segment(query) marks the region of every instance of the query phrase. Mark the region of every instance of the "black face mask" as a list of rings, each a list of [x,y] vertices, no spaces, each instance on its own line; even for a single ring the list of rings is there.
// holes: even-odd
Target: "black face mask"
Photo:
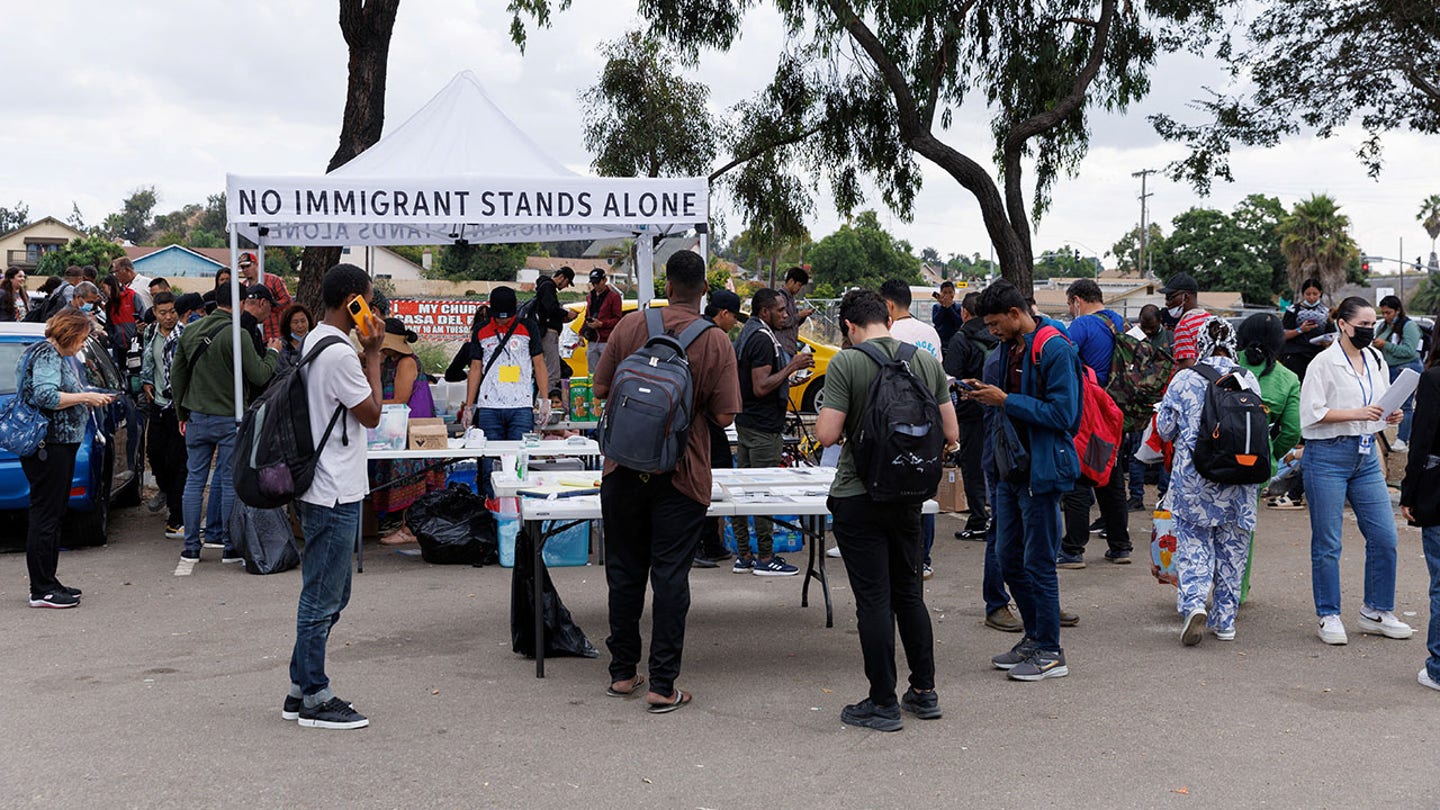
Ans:
[[[1374,328],[1369,326],[1365,327],[1357,327],[1353,327],[1353,334],[1349,337],[1353,346],[1358,349],[1363,349],[1372,344],[1374,340]]]

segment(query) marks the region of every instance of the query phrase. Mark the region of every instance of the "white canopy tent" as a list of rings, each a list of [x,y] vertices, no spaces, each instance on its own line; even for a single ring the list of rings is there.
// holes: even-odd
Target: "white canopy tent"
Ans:
[[[551,158],[489,99],[473,73],[460,72],[420,110],[364,152],[327,175],[255,176],[227,174],[226,199],[232,261],[232,294],[239,303],[238,236],[243,235],[259,246],[260,273],[264,270],[264,248],[270,245],[415,245],[559,241],[623,236],[637,238],[640,300],[649,301],[653,287],[653,238],[695,230],[706,234],[709,215],[707,178],[603,178],[578,175]],[[233,322],[237,420],[242,414],[239,314]]]

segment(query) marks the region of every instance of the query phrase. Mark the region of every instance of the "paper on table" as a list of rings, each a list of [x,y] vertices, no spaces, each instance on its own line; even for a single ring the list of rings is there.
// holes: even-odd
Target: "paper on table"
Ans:
[[[1420,375],[1412,369],[1407,368],[1401,371],[1377,404],[1382,408],[1383,414],[1382,419],[1388,418],[1391,414],[1400,409],[1404,403],[1414,392],[1418,385]]]

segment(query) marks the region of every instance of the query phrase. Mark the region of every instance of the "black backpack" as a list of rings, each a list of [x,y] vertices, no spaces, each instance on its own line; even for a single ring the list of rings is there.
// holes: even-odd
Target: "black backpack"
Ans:
[[[32,307],[27,313],[25,321],[33,323],[45,323],[54,315],[64,308],[67,304],[62,292],[64,284],[51,291],[47,298],[41,304]]]
[[[858,433],[849,440],[858,473],[871,499],[881,502],[918,505],[935,496],[942,473],[942,459],[945,442],[936,398],[923,381],[910,370],[910,363],[916,352],[915,346],[903,342],[892,360],[879,347],[867,342],[854,347],[879,365],[879,371],[870,389]]]
[[[620,361],[615,370],[599,428],[599,446],[606,459],[638,472],[655,474],[673,471],[684,453],[693,415],[693,382],[686,351],[693,341],[715,324],[704,318],[698,318],[675,337],[664,332],[660,309],[649,308],[643,312],[649,336],[643,346]]]
[[[307,491],[311,484],[320,452],[346,408],[338,405],[318,443],[313,440],[306,383],[300,370],[331,345],[349,343],[344,338],[331,336],[321,339],[299,362],[279,374],[245,412],[235,446],[232,464],[234,493],[247,505],[262,509],[269,509],[285,505]],[[348,431],[344,431],[342,440],[348,444]]]
[[[1194,467],[1202,477],[1220,484],[1236,485],[1265,483],[1271,474],[1271,458],[1268,410],[1259,394],[1243,387],[1235,371],[1224,375],[1204,363],[1196,363],[1192,368],[1210,383],[1207,387],[1193,455]]]

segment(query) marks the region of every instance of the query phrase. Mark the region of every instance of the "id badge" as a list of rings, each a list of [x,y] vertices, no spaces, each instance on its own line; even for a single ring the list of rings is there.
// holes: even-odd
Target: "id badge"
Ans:
[[[501,365],[498,370],[498,381],[501,383],[516,383],[520,381],[521,377],[520,367],[517,365]]]
[[[1367,434],[1360,437],[1359,448],[1359,453],[1362,455],[1370,455],[1372,451],[1373,439],[1371,435]]]

